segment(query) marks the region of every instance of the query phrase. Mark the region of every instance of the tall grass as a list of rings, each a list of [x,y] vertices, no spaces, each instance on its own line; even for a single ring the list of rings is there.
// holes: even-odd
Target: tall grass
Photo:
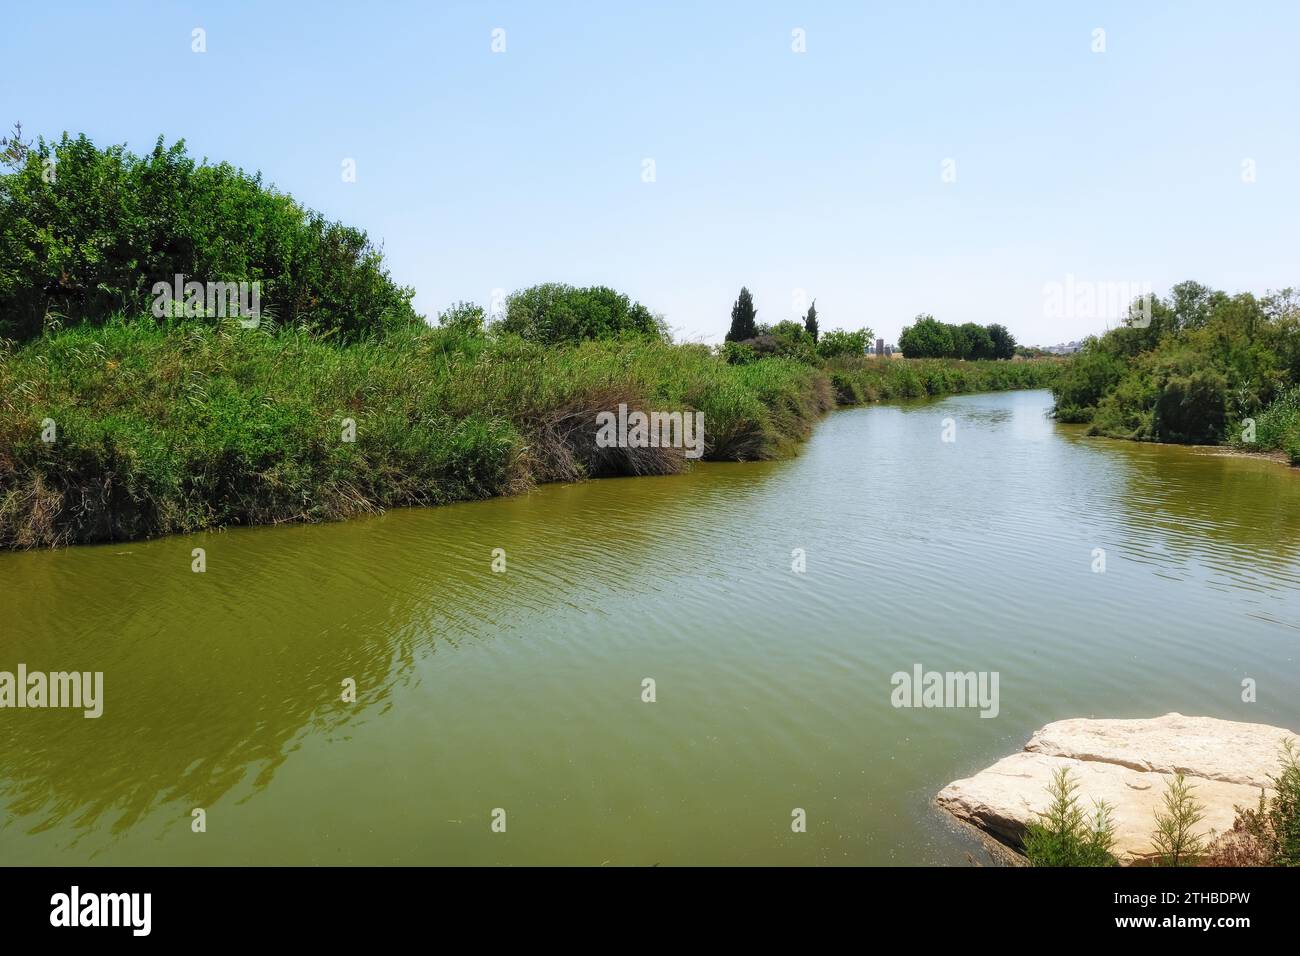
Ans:
[[[784,456],[808,436],[818,417],[839,402],[1042,384],[1041,373],[1028,363],[989,363],[837,361],[828,371],[786,358],[730,366],[705,347],[634,338],[546,348],[509,335],[487,338],[445,328],[404,329],[342,347],[307,334],[190,326],[166,328],[118,319],[100,327],[78,326],[0,349],[0,547],[23,548],[132,538],[230,525],[329,520],[400,505],[428,505],[518,492],[538,483],[607,475],[675,472],[686,466],[682,448],[596,448],[597,413],[617,408],[703,411],[707,459],[750,460]],[[355,424],[355,441],[343,440],[348,419]]]
[[[1259,415],[1253,447],[1284,451],[1293,465],[1300,465],[1300,385],[1285,392]],[[1250,443],[1243,447],[1252,447]]]

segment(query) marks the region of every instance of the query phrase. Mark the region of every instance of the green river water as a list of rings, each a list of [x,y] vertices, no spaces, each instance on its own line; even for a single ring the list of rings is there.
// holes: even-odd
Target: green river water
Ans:
[[[1015,750],[1044,722],[1072,716],[1152,716],[1174,711],[1300,727],[1300,474],[1276,463],[1185,448],[1090,439],[1047,418],[1050,394],[1031,390],[848,410],[829,415],[797,458],[776,463],[702,464],[686,475],[545,487],[523,496],[323,525],[263,528],[46,552],[0,554],[0,671],[103,671],[103,716],[53,709],[0,709],[0,864],[956,864],[985,859],[977,842],[931,806],[935,791]],[[925,670],[999,672],[999,712],[893,707],[892,673]],[[1242,679],[1257,680],[1258,701],[1242,702]],[[791,832],[793,809],[806,811],[807,833]],[[206,572],[192,572],[192,548],[206,550]],[[206,810],[206,832],[192,832],[192,809]],[[355,704],[340,700],[345,678],[357,683]],[[505,549],[506,571],[492,573],[494,548]],[[793,550],[804,549],[807,571],[792,571]],[[644,679],[655,680],[655,702],[641,700]],[[492,830],[494,809],[505,810],[505,833]],[[942,441],[943,419],[953,419],[955,442]],[[1106,572],[1094,572],[1096,548],[1105,549]]]

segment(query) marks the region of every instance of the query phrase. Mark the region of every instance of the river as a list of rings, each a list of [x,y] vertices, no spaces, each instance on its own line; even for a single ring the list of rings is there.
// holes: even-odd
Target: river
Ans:
[[[784,462],[698,465],[690,474],[543,487],[522,497],[392,513],[338,524],[251,529],[46,552],[0,554],[0,670],[104,672],[103,716],[53,709],[0,709],[0,864],[959,864],[988,861],[978,842],[932,808],[935,791],[1015,750],[1044,722],[1072,716],[1144,717],[1174,711],[1300,727],[1300,474],[1277,463],[1192,449],[1091,439],[1046,417],[1050,394],[1026,390],[845,410],[827,417],[798,457]],[[998,672],[997,716],[972,708],[895,708],[891,674],[924,670]],[[1243,679],[1256,680],[1257,701],[1243,701]],[[193,548],[204,549],[206,571],[193,572]],[[791,830],[796,808],[806,815],[806,833]],[[505,571],[493,572],[493,549],[504,549]],[[347,679],[356,681],[356,702],[342,701]]]

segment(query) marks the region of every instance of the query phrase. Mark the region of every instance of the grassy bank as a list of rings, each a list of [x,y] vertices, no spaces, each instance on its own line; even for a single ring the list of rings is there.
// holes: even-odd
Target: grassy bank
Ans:
[[[956,361],[948,359],[904,359],[880,360],[853,358],[838,358],[826,362],[826,371],[830,378],[839,404],[858,404],[877,401],[972,392],[1051,387],[1062,364],[1052,359],[1029,361]]]
[[[706,459],[747,460],[786,456],[807,436],[818,417],[837,403],[1050,384],[1054,363],[837,360],[822,368],[782,357],[731,365],[707,347],[636,338],[546,347],[511,336],[485,336],[448,328],[412,328],[343,346],[310,335],[194,325],[163,328],[148,320],[69,328],[0,351],[0,547],[21,548],[134,538],[222,526],[329,520],[401,505],[428,505],[520,492],[537,483],[614,475],[676,472],[688,465],[679,449],[596,448],[596,415],[625,402],[631,408],[703,411],[706,424]],[[354,441],[345,440],[349,419],[354,423]]]

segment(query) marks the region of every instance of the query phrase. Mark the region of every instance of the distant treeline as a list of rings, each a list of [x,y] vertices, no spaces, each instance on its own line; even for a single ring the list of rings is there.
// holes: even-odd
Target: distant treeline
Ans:
[[[941,322],[929,315],[919,315],[911,326],[904,329],[900,335],[898,345],[907,358],[939,358],[1003,360],[1012,358],[1016,353],[1016,340],[1002,324],[983,326],[973,323],[958,325]]]

